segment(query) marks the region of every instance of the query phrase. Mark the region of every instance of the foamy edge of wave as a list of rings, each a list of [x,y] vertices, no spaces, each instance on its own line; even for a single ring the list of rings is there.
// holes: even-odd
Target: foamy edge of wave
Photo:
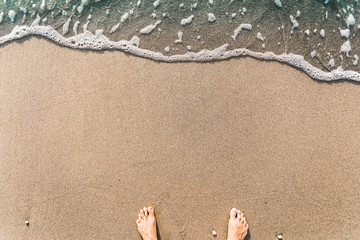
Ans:
[[[98,30],[96,34],[86,31],[81,34],[66,38],[49,26],[16,26],[10,34],[0,37],[0,45],[10,41],[23,38],[30,35],[41,36],[48,38],[61,45],[76,49],[100,50],[115,49],[120,50],[137,56],[151,59],[156,61],[169,62],[203,62],[223,60],[235,57],[244,56],[248,56],[259,59],[279,62],[288,64],[296,68],[302,69],[305,73],[314,79],[322,81],[350,80],[360,82],[360,73],[349,70],[345,71],[339,68],[330,72],[325,72],[313,66],[305,60],[303,56],[290,53],[278,55],[272,52],[254,52],[245,48],[231,50],[227,51],[228,44],[225,44],[220,47],[213,50],[204,49],[199,52],[190,52],[185,54],[179,55],[166,56],[159,52],[154,52],[144,49],[139,48],[139,39],[136,37],[129,41],[123,40],[117,42],[111,41]]]

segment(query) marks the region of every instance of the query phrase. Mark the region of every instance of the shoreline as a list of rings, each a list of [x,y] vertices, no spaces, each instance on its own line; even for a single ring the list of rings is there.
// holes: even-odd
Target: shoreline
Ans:
[[[360,82],[360,73],[352,70],[342,70],[341,66],[328,72],[326,72],[310,64],[303,56],[291,53],[278,55],[272,52],[254,52],[245,48],[231,50],[227,50],[228,44],[227,43],[212,50],[204,49],[198,52],[189,52],[186,54],[168,56],[161,53],[139,48],[140,44],[140,40],[136,35],[130,41],[124,40],[116,42],[110,41],[107,37],[102,34],[94,34],[89,31],[83,33],[72,37],[67,38],[63,36],[49,26],[16,26],[10,34],[0,38],[0,46],[5,43],[30,36],[41,37],[54,42],[55,44],[73,49],[82,49],[98,51],[109,50],[120,50],[121,52],[128,53],[137,57],[153,60],[157,62],[164,62],[168,63],[175,62],[206,62],[221,61],[244,56],[248,56],[259,60],[272,61],[283,63],[295,68],[300,69],[310,77],[315,80],[322,81],[340,81],[345,80]]]
[[[357,83],[345,81],[328,83],[315,81],[299,70],[274,62],[259,61],[251,58],[241,58],[209,63],[160,63],[114,51],[97,52],[80,51],[58,46],[44,39],[32,38],[22,42],[16,42],[0,47],[1,68],[0,113],[0,186],[4,197],[0,199],[0,217],[3,221],[0,236],[5,239],[70,239],[139,239],[135,223],[138,209],[151,204],[155,209],[160,235],[163,239],[212,239],[211,231],[216,230],[219,239],[225,239],[229,209],[236,207],[244,211],[249,222],[251,239],[272,239],[279,232],[287,239],[353,239],[360,235],[359,202],[360,192],[354,187],[360,181],[358,163],[360,135],[360,89]]]

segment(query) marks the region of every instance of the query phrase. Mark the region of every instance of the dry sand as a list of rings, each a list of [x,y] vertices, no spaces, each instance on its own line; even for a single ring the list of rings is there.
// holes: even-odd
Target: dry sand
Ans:
[[[245,211],[250,227],[250,240],[275,240],[275,233],[283,233],[285,240],[359,239],[360,230],[360,85],[348,82],[328,84],[315,81],[303,73],[286,65],[243,58],[213,63],[183,63],[173,64],[159,63],[116,52],[91,52],[74,50],[60,47],[43,39],[33,38],[0,47],[0,230],[0,239],[122,239],[126,240],[139,239],[135,223],[138,209],[150,204],[155,208],[161,239],[165,240],[180,239],[200,240],[213,239],[211,232],[214,228],[218,233],[217,239],[225,239],[229,209],[235,206]]]

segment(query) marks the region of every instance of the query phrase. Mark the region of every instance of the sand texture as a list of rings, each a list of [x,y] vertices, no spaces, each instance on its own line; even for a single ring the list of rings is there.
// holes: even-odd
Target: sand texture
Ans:
[[[285,65],[246,58],[210,63],[183,63],[173,64],[159,63],[114,51],[102,52],[79,51],[58,46],[44,39],[33,38],[0,47],[0,239],[10,240],[27,239],[118,239],[125,240],[140,239],[135,224],[138,209],[150,204],[155,208],[161,240],[212,240],[211,230],[217,230],[218,239],[225,239],[229,209],[234,206],[242,209],[248,218],[251,240],[273,240],[276,233],[283,233],[285,240],[354,240],[360,237],[360,85],[342,81],[331,84],[314,81],[302,72]]]

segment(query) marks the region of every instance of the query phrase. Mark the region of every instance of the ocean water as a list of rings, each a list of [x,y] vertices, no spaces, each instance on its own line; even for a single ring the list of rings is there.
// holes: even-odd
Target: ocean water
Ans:
[[[325,81],[344,80],[360,81],[358,60],[360,35],[359,5],[357,0],[187,0],[181,1],[169,0],[39,0],[0,0],[0,45],[31,35],[43,36],[67,47],[95,50],[115,49],[157,61],[173,62],[182,61],[218,61],[235,57],[249,57],[282,62],[301,69],[314,79]]]

